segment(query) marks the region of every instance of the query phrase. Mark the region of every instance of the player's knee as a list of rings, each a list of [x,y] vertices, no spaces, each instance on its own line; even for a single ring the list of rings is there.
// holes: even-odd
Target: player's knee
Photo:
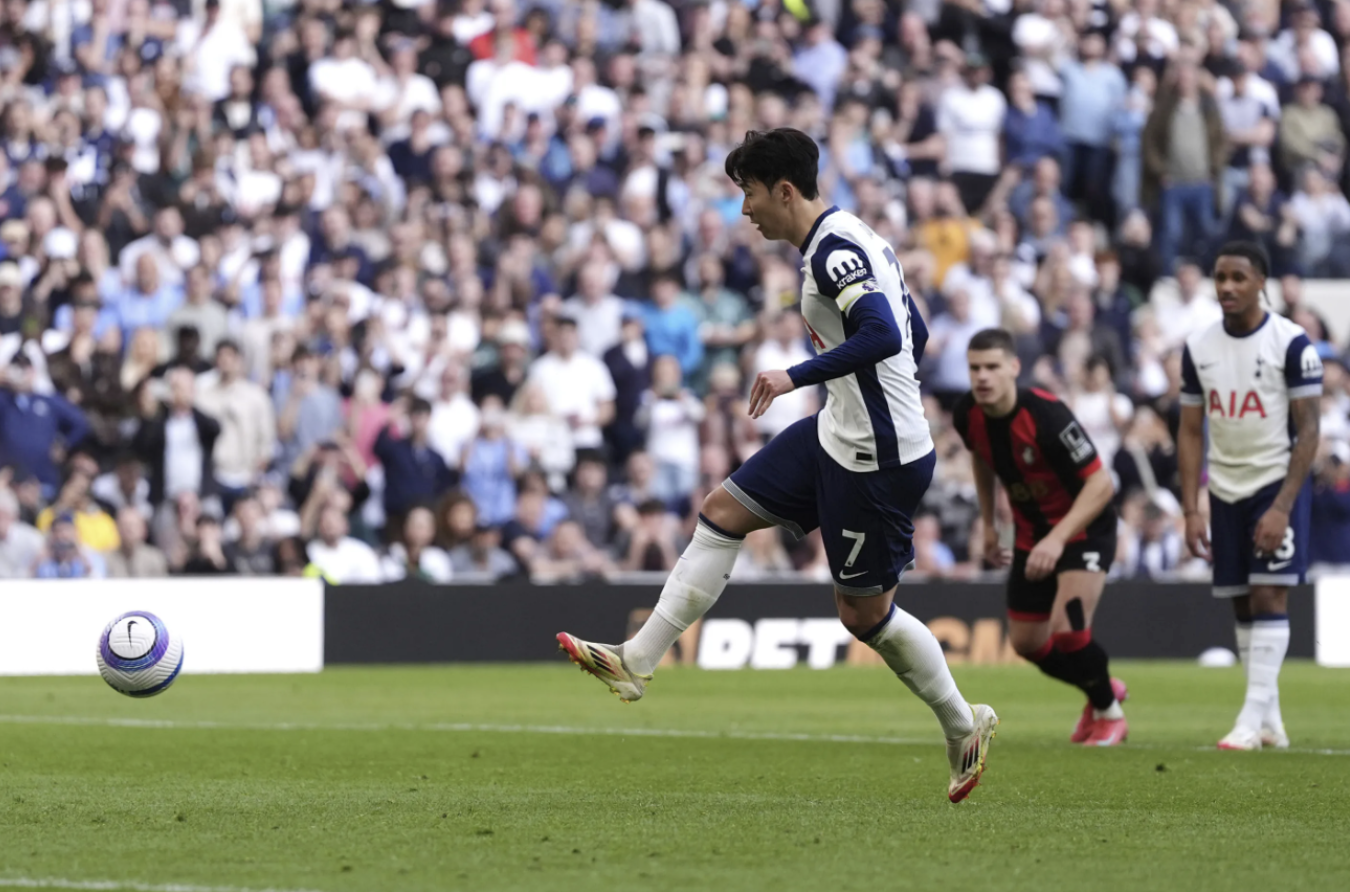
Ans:
[[[713,523],[725,528],[732,518],[732,509],[728,502],[735,503],[734,499],[724,488],[717,486],[703,500],[700,510],[701,514]]]
[[[1041,653],[1049,639],[1050,634],[1048,624],[1043,627],[1015,628],[1010,631],[1009,639],[1014,651],[1023,658],[1030,658]]]
[[[865,641],[871,637],[881,623],[888,617],[890,609],[890,600],[882,597],[855,598],[836,592],[836,602],[840,621],[853,637]]]
[[[1248,600],[1247,620],[1263,614],[1283,614],[1288,612],[1288,591],[1285,587],[1273,586],[1252,586]]]

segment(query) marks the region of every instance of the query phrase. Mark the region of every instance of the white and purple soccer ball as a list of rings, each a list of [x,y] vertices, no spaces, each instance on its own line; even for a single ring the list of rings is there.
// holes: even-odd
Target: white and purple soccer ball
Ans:
[[[144,698],[160,694],[171,685],[178,675],[183,661],[183,644],[181,639],[171,634],[162,620],[147,611],[133,611],[121,615],[107,625],[100,637],[96,653],[97,664],[102,677],[114,690],[132,697]]]

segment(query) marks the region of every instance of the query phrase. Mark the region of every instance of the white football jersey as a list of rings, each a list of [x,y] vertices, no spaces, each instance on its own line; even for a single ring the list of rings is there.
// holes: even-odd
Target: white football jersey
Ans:
[[[905,285],[902,270],[891,247],[856,216],[832,207],[817,220],[802,247],[804,260],[801,308],[816,354],[825,353],[843,343],[857,327],[849,318],[849,310],[863,294],[875,293],[886,299],[898,327],[902,343],[901,351],[866,369],[827,381],[828,398],[818,418],[819,439],[824,450],[844,468],[861,473],[906,464],[926,456],[934,447],[923,411],[916,371],[929,333]]]
[[[1209,425],[1209,487],[1212,494],[1230,504],[1253,495],[1262,488],[1287,477],[1294,432],[1289,413],[1290,400],[1321,396],[1323,368],[1318,352],[1301,326],[1270,312],[1259,327],[1245,336],[1229,335],[1221,320],[1187,337],[1183,356],[1181,404],[1205,407]]]

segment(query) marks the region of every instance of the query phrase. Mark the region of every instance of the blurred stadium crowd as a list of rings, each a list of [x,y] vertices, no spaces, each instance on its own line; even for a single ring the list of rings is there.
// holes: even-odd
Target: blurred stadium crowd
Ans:
[[[383,0],[0,0],[0,576],[311,573],[338,582],[528,576],[542,581],[671,568],[704,494],[777,431],[818,407],[823,394],[795,391],[754,422],[744,412],[747,379],[806,359],[796,248],[766,243],[740,219],[740,193],[722,172],[723,157],[748,129],[794,126],[818,137],[824,197],[861,217],[894,244],[931,331],[922,373],[941,462],[916,530],[919,572],[968,578],[982,571],[970,464],[944,410],[965,387],[964,346],[977,329],[1000,324],[1016,333],[1028,378],[1068,401],[1118,476],[1123,517],[1118,576],[1205,575],[1181,545],[1174,443],[1182,339],[1220,313],[1203,280],[1209,254],[1224,237],[1255,238],[1269,249],[1289,311],[1319,345],[1328,366],[1313,561],[1350,562],[1350,394],[1341,345],[1301,299],[1301,278],[1350,275],[1350,205],[1345,196],[1350,80],[1350,3],[1191,0]],[[735,578],[829,577],[818,535],[794,544],[771,530],[750,537]]]

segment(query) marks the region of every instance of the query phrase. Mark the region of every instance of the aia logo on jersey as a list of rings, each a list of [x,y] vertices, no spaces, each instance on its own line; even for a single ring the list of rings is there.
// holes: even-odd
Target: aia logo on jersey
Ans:
[[[1210,390],[1208,404],[1208,411],[1210,415],[1218,414],[1220,417],[1242,419],[1249,414],[1257,415],[1263,419],[1267,417],[1263,404],[1258,393],[1254,390],[1248,391],[1239,404],[1238,397],[1236,391],[1230,391],[1229,397],[1226,407],[1220,393],[1216,390]]]
[[[868,270],[866,265],[860,257],[852,250],[841,248],[830,253],[827,257],[825,267],[836,287],[840,289],[868,275]]]

